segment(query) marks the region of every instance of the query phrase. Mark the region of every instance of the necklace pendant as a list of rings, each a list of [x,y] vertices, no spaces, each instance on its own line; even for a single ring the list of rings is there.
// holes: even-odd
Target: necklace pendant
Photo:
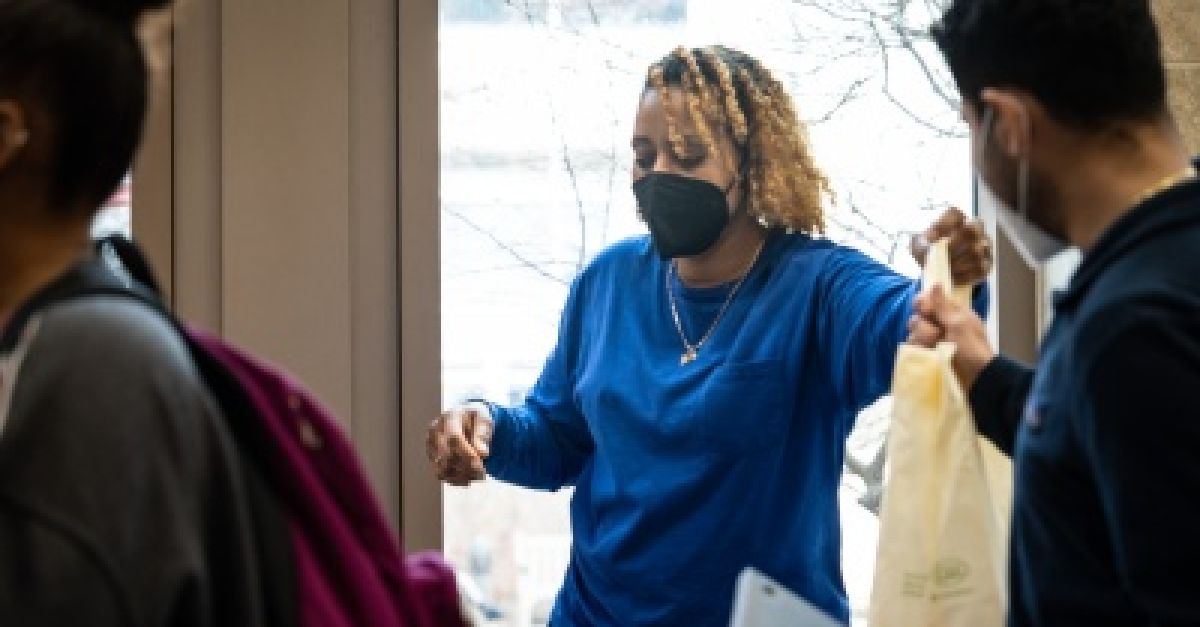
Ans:
[[[695,361],[698,356],[696,350],[691,348],[687,348],[681,356],[680,361],[680,366],[685,366]]]

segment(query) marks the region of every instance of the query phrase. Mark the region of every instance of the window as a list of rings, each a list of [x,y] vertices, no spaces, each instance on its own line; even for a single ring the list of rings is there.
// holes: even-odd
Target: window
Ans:
[[[949,203],[968,208],[972,197],[967,130],[959,119],[953,86],[924,31],[943,2],[896,2],[888,0],[772,0],[753,4],[668,0],[638,2],[443,0],[440,10],[443,388],[445,406],[479,395],[500,402],[516,400],[534,382],[554,341],[559,314],[571,279],[603,246],[642,231],[629,187],[629,136],[646,66],[677,45],[726,44],[756,56],[789,86],[811,133],[819,161],[835,181],[839,205],[830,211],[831,236],[911,275],[918,271],[907,252],[908,235],[924,229]],[[502,616],[495,625],[543,625],[569,556],[568,493],[542,494],[490,482],[464,490],[445,490],[445,547],[448,556],[475,584]],[[850,442],[851,467],[843,488],[844,571],[857,622],[864,620],[873,569],[877,520],[870,507],[878,504],[879,456],[889,413],[884,401],[864,414]]]
[[[1039,336],[1048,329],[1053,319],[1054,301],[1056,294],[1067,288],[1078,267],[1082,260],[1082,253],[1077,249],[1070,249],[1047,261],[1039,270],[1037,280],[1038,285],[1039,299],[1037,307]]]
[[[97,214],[92,227],[92,236],[97,238],[112,234],[132,235],[131,216],[132,194],[131,177],[127,176],[117,191],[103,206]]]

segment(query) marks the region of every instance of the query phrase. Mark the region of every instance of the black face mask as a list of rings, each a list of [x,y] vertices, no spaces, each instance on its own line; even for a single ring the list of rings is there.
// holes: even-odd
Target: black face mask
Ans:
[[[724,190],[709,182],[676,174],[655,172],[646,175],[633,184],[633,190],[642,216],[649,228],[653,245],[662,259],[696,256],[706,251],[716,243],[729,222],[730,218],[726,196],[728,189]]]

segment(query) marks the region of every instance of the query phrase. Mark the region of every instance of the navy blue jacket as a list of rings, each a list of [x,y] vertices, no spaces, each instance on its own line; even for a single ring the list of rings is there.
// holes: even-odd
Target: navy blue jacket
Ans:
[[[1200,625],[1200,182],[1191,181],[1151,198],[1118,221],[1086,256],[1067,290],[1056,298],[1055,320],[1045,339],[1036,372],[1002,357],[991,363],[970,392],[979,429],[1015,459],[1015,495],[1012,525],[1009,625],[1067,627]]]

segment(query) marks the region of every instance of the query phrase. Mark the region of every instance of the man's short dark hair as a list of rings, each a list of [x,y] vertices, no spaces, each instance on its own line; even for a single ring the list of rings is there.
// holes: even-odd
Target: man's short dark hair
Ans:
[[[963,97],[977,106],[984,88],[1006,88],[1022,90],[1036,97],[1056,120],[1082,129],[1095,130],[1115,122],[1155,120],[1167,110],[1165,72],[1162,61],[1159,35],[1148,0],[953,0],[940,22],[932,28],[932,36],[946,58]]]
[[[167,6],[169,0],[0,0],[0,99],[23,99],[26,107],[35,102],[51,120],[52,159],[51,186],[53,202],[69,210],[78,205],[93,211],[117,189],[132,161],[140,141],[148,104],[149,73],[137,30],[142,13]]]

